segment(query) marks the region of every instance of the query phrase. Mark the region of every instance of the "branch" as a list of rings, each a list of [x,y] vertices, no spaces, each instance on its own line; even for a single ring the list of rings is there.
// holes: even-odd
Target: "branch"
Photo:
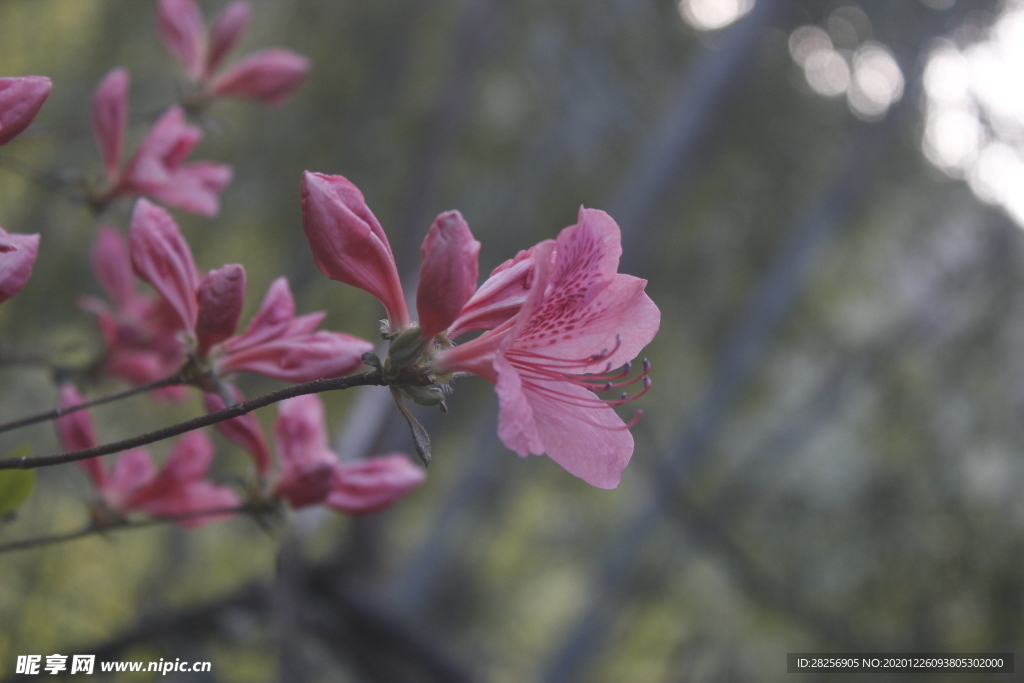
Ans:
[[[105,522],[92,521],[78,530],[47,536],[25,539],[0,545],[0,554],[47,546],[75,540],[93,535],[105,534],[112,531],[146,528],[162,524],[211,515],[254,514],[269,512],[273,509],[264,503],[248,503],[238,506],[196,511],[174,515],[163,516],[145,520],[135,521],[123,518]]]
[[[284,388],[197,418],[124,440],[90,448],[53,455],[0,459],[0,470],[13,469],[30,469],[57,465],[110,454],[149,444],[244,415],[254,410],[297,396],[369,385],[385,386],[379,371],[374,370],[360,374],[330,379],[320,379]]]
[[[81,403],[22,418],[5,423],[0,424],[0,433],[17,429],[26,426],[49,420],[53,420],[63,416],[77,411],[130,397],[148,391],[186,383],[181,371],[167,377],[147,384],[88,400]]]

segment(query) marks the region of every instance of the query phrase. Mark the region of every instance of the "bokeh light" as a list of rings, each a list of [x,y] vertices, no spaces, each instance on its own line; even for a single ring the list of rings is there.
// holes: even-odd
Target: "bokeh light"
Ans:
[[[750,11],[754,5],[754,0],[679,0],[678,6],[680,13],[686,22],[698,30],[706,31],[720,29],[729,25]]]
[[[992,27],[988,40],[963,49],[949,39],[938,42],[930,53],[924,75],[925,97],[925,122],[922,144],[926,157],[951,177],[965,179],[979,199],[1002,206],[1020,226],[1024,226],[1024,88],[1020,87],[1024,66],[1024,2],[1010,3]]]

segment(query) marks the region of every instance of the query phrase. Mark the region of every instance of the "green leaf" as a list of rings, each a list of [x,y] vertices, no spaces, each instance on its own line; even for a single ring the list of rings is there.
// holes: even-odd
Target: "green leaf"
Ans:
[[[35,477],[34,470],[26,470],[13,469],[9,470],[0,470],[0,517],[5,517],[16,511],[31,495],[35,486]],[[30,446],[26,443],[9,456],[13,458],[28,457],[31,452]]]

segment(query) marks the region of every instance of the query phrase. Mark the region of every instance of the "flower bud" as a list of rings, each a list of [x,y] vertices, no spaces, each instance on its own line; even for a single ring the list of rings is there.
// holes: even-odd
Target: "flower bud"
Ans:
[[[481,245],[473,236],[466,222],[458,211],[449,211],[438,216],[431,227],[421,249],[423,260],[417,292],[417,311],[424,336],[431,337],[447,328],[458,316],[463,307],[475,292],[478,273],[478,257]]]
[[[212,346],[232,336],[236,330],[244,302],[246,283],[245,269],[239,264],[228,264],[217,270],[212,271],[202,280],[197,291],[198,311],[196,327],[197,341],[196,354],[203,358]]]
[[[92,102],[91,117],[92,130],[103,160],[106,175],[113,183],[119,175],[125,130],[127,126],[129,74],[124,68],[116,68],[107,74],[95,91]]]
[[[40,76],[29,76],[17,78],[0,78],[0,145],[6,144],[26,128],[34,118],[51,91],[52,85],[48,78]]]
[[[185,68],[190,78],[198,81],[203,75],[205,47],[205,22],[201,11],[194,0],[160,0],[157,7],[157,27],[159,37],[167,48]]]
[[[303,226],[317,266],[328,277],[362,289],[377,297],[384,306],[392,329],[397,330],[405,328],[410,322],[402,288],[390,246],[382,228],[366,204],[362,194],[352,183],[343,177],[306,172],[303,176],[301,188]]]
[[[152,204],[145,199],[138,199],[131,218],[129,230],[129,247],[133,268],[138,277],[153,286],[176,313],[180,329],[193,334],[198,311],[196,292],[198,285],[198,276],[191,252],[175,222],[165,210]]]
[[[25,284],[31,275],[32,269],[37,256],[40,235],[8,234],[0,227],[0,304],[15,295]]]
[[[225,8],[211,26],[209,52],[207,57],[206,70],[207,75],[213,73],[244,32],[250,20],[251,10],[249,3],[242,0],[236,0],[225,7]]]
[[[55,422],[55,426],[60,444],[67,451],[83,450],[99,445],[87,410],[79,410],[57,418]],[[66,384],[61,387],[58,397],[57,406],[59,410],[85,402],[83,398],[72,384]],[[82,466],[99,488],[103,485],[104,473],[102,462],[98,457],[81,461]]]
[[[215,78],[209,86],[211,94],[215,96],[231,96],[259,101],[267,105],[278,105],[284,102],[303,82],[310,67],[310,62],[307,58],[282,48],[271,48],[246,56]]]

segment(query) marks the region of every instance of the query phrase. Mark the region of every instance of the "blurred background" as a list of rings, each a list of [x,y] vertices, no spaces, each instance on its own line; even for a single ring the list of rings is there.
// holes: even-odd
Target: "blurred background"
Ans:
[[[663,314],[661,332],[646,352],[654,367],[632,461],[616,491],[594,490],[544,457],[519,459],[496,439],[496,398],[483,380],[459,380],[447,414],[417,410],[435,444],[426,484],[386,513],[354,518],[314,510],[261,526],[244,517],[190,531],[159,526],[0,556],[0,676],[12,677],[16,654],[96,653],[100,659],[210,660],[212,674],[170,674],[160,681],[682,682],[787,681],[786,652],[1013,652],[1024,640],[1024,240],[1024,4],[983,0],[564,0],[376,0],[254,0],[254,22],[236,54],[280,44],[312,58],[311,76],[280,109],[222,101],[202,120],[208,136],[193,158],[229,162],[236,172],[215,220],[175,212],[203,270],[238,261],[249,273],[246,320],[275,276],[288,275],[302,311],[327,310],[326,327],[374,339],[381,306],[366,293],[326,279],[313,265],[301,227],[298,186],[303,169],[345,175],[358,185],[389,236],[407,283],[415,283],[421,239],[438,211],[459,208],[482,243],[481,273],[573,222],[580,205],[608,210],[623,229],[623,271],[642,277]],[[131,69],[132,149],[154,116],[180,95],[178,66],[155,38],[154,3],[119,0],[0,0],[0,75],[48,74],[54,91],[32,128],[0,152],[0,225],[11,232],[41,232],[42,249],[29,285],[0,309],[2,348],[31,349],[72,365],[101,348],[92,316],[76,307],[77,296],[100,294],[86,258],[97,222],[66,195],[63,183],[101,167],[87,124],[91,91],[113,65]],[[382,388],[325,396],[342,458],[412,449],[405,426]],[[79,467],[41,469],[34,497],[0,529],[0,543],[77,528],[87,520],[88,484]],[[199,400],[168,406],[143,397],[92,412],[102,442],[199,414]],[[54,373],[9,359],[0,369],[0,414],[5,420],[54,405]],[[57,451],[51,425],[0,435],[0,453],[29,442],[37,455]],[[215,434],[219,478],[247,466],[246,456]],[[280,386],[245,378],[249,396]],[[962,676],[914,674],[913,680],[962,680]],[[125,229],[127,202],[108,216]],[[800,680],[848,680],[843,675],[804,674]],[[223,2],[200,1],[209,19]]]

